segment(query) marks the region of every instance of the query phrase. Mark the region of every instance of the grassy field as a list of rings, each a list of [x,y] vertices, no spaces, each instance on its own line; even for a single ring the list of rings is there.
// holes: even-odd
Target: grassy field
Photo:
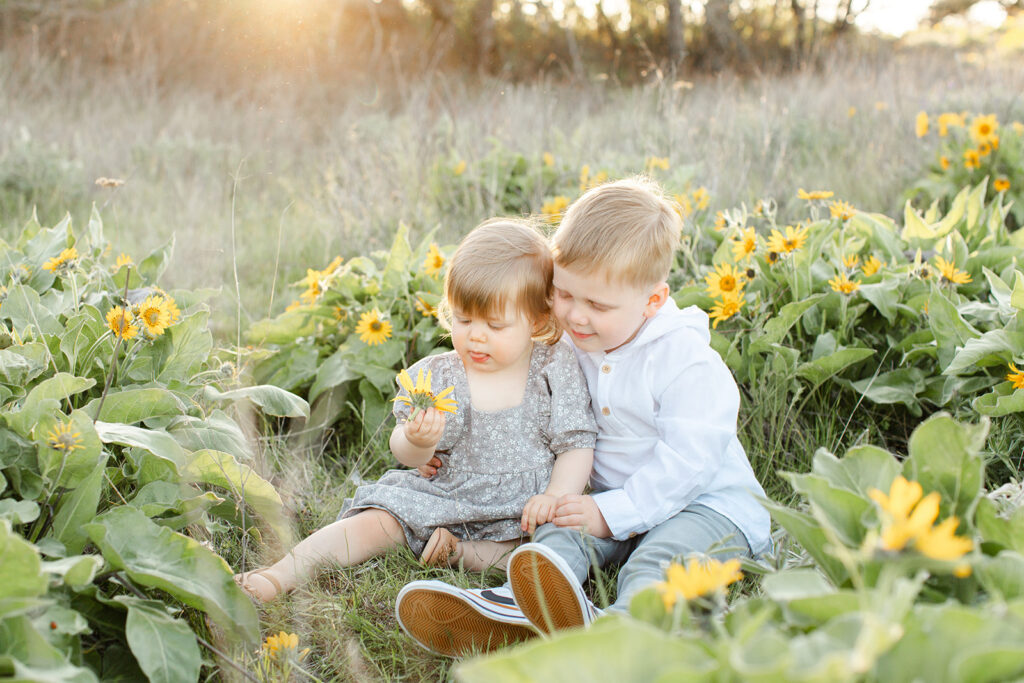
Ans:
[[[1007,63],[967,61],[953,54],[891,54],[839,60],[824,70],[742,80],[729,77],[621,88],[596,83],[468,84],[441,74],[395,90],[372,84],[345,89],[297,89],[281,82],[257,81],[232,94],[166,84],[146,69],[96,66],[0,51],[0,236],[10,240],[35,207],[43,224],[53,224],[68,210],[80,227],[95,202],[115,248],[138,259],[173,237],[176,252],[164,280],[166,288],[215,288],[213,324],[219,342],[229,346],[250,323],[282,309],[296,295],[285,286],[339,254],[345,258],[386,246],[400,221],[410,225],[413,241],[437,225],[442,241],[452,242],[482,219],[501,211],[486,177],[459,197],[439,196],[431,187],[432,169],[465,160],[470,168],[499,146],[538,160],[546,151],[573,167],[642,170],[646,156],[669,157],[668,179],[680,189],[687,182],[708,187],[715,210],[773,195],[784,210],[798,188],[827,189],[858,207],[899,216],[906,188],[930,160],[913,131],[918,110],[1019,111],[1024,72]],[[312,674],[323,680],[437,679],[448,676],[450,662],[427,655],[402,636],[392,615],[394,595],[410,579],[436,577],[466,585],[500,582],[500,577],[422,570],[407,550],[349,569],[325,571],[317,582],[266,610],[265,630],[296,632],[313,651],[307,661]],[[784,500],[789,494],[775,473],[780,469],[806,469],[810,454],[820,445],[837,451],[863,439],[898,450],[912,426],[896,411],[890,419],[861,420],[856,404],[811,402],[795,415],[784,387],[745,386],[740,435],[770,495]],[[313,458],[299,457],[279,438],[263,440],[259,466],[279,487],[300,536],[332,520],[359,478],[373,478],[390,466],[385,427],[374,439],[335,439]],[[281,549],[256,550],[227,535],[209,540],[231,563],[270,561]],[[1008,454],[1020,450],[1019,426],[995,424],[989,446],[1012,467]],[[116,190],[93,185],[101,175],[126,180]],[[614,584],[605,580],[593,594],[602,603]]]

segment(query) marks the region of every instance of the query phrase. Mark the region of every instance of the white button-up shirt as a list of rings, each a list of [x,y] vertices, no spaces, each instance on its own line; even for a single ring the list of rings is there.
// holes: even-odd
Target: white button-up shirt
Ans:
[[[736,436],[739,393],[735,381],[722,359],[709,345],[708,316],[695,306],[680,311],[671,297],[655,316],[647,321],[633,341],[609,353],[575,350],[587,380],[599,429],[591,481],[593,496],[615,539],[623,540],[658,525],[693,503],[702,504],[729,518],[742,531],[752,551],[757,554],[769,546],[770,517],[757,498],[765,495]]]

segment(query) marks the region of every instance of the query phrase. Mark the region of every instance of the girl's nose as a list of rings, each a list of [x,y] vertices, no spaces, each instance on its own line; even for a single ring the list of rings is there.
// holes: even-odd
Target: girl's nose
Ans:
[[[486,341],[486,325],[479,325],[475,324],[470,326],[469,339],[473,341]]]

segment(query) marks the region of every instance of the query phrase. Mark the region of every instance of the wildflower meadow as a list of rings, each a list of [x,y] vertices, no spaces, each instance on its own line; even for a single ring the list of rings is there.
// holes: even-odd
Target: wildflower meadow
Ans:
[[[381,680],[536,681],[590,680],[995,681],[1024,677],[1024,104],[1013,94],[1024,82],[1004,61],[896,55],[776,76],[615,83],[609,78],[527,85],[484,79],[472,87],[448,82],[441,72],[389,100],[363,89],[328,113],[326,94],[284,90],[252,106],[207,93],[160,95],[163,84],[116,72],[92,92],[72,76],[80,66],[36,62],[34,73],[0,48],[0,65],[19,66],[21,76],[0,75],[12,122],[0,127],[0,240],[0,677],[18,681]],[[459,411],[463,397],[409,366],[452,346],[438,314],[448,260],[462,235],[490,215],[526,216],[552,232],[571,203],[591,186],[640,173],[656,180],[671,198],[685,226],[668,285],[678,306],[697,306],[709,315],[712,342],[742,390],[739,435],[767,496],[774,541],[767,555],[725,562],[681,557],[631,603],[631,614],[456,662],[424,651],[403,635],[394,615],[394,596],[411,579],[435,578],[464,587],[500,586],[503,574],[423,567],[405,547],[352,568],[329,567],[294,592],[268,605],[255,605],[231,576],[277,559],[299,539],[335,519],[346,495],[395,465],[387,444],[398,387],[413,410]],[[112,94],[129,83],[137,98],[119,122],[121,133],[97,133],[49,102],[45,83],[65,85],[79,117],[109,119]],[[615,569],[598,570],[586,591],[599,608],[614,601]],[[159,131],[149,122],[179,102]]]

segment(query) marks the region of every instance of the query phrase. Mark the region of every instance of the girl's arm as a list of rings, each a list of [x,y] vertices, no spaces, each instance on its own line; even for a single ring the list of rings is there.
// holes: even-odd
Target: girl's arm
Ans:
[[[544,493],[533,496],[526,503],[521,520],[521,527],[524,532],[533,533],[537,526],[553,520],[558,499],[563,496],[582,493],[590,475],[593,459],[593,448],[578,448],[563,452],[556,457],[549,483]]]
[[[429,462],[443,433],[445,421],[443,413],[433,408],[419,413],[414,419],[395,426],[389,441],[390,449],[398,461],[409,467],[418,467]]]

